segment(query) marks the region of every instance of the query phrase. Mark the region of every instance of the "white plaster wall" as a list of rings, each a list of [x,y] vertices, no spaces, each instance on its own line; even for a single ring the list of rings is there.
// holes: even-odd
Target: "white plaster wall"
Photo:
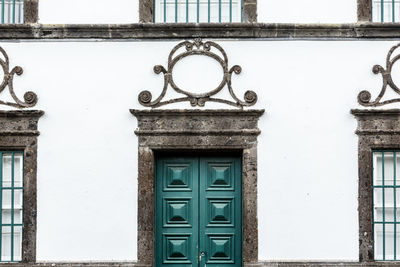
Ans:
[[[358,260],[357,169],[357,138],[355,134],[356,120],[350,114],[350,109],[357,107],[356,96],[361,89],[369,89],[376,96],[380,87],[380,77],[373,75],[371,69],[375,63],[382,64],[393,41],[244,41],[218,41],[228,52],[230,66],[238,63],[243,69],[242,74],[233,78],[233,86],[240,97],[248,88],[257,92],[259,101],[255,108],[266,108],[266,114],[260,119],[259,156],[259,259],[267,260]],[[15,79],[15,90],[21,97],[26,90],[34,90],[39,96],[38,108],[46,111],[39,124],[41,133],[38,146],[38,214],[37,257],[39,261],[136,260],[137,218],[137,139],[132,131],[136,128],[136,120],[129,112],[129,108],[141,108],[136,100],[140,90],[149,89],[156,98],[161,90],[162,79],[151,71],[155,64],[165,64],[170,50],[178,42],[138,42],[42,42],[0,43],[8,51],[12,65],[21,65],[25,71],[23,76]],[[199,57],[193,57],[177,64],[176,82],[193,86],[202,90],[211,84],[216,85],[221,77],[215,62]],[[179,104],[174,107],[189,108],[189,104]],[[205,107],[221,107],[218,103]],[[200,71],[201,76],[189,77]],[[230,97],[225,91],[221,96]],[[210,68],[205,62],[213,64]]]
[[[94,23],[106,24],[110,23],[134,23],[139,21],[138,10],[139,5],[138,0],[115,0],[111,1],[107,0],[39,0],[39,22],[45,24],[57,24]],[[286,0],[282,1],[272,0],[258,0],[258,22],[285,23],[353,23],[357,21],[357,0]]]
[[[273,0],[257,0],[258,10],[258,22],[283,23],[353,23],[357,22],[357,0],[285,0],[281,1]]]
[[[139,8],[138,0],[111,0],[113,1],[105,0],[39,0],[39,22],[45,24],[103,24],[126,23],[134,23],[139,21],[138,6]]]

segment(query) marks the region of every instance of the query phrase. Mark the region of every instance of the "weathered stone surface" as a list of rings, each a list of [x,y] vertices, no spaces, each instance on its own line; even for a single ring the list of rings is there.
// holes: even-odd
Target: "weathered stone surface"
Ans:
[[[244,0],[243,15],[243,22],[257,22],[257,0]]]
[[[154,0],[139,0],[139,22],[147,23],[152,22],[154,22]]]
[[[325,39],[327,38],[338,39],[386,38],[391,39],[399,37],[400,23],[378,23],[364,22],[366,23],[342,24],[295,24],[289,23],[285,24],[279,23],[201,23],[197,24],[193,23],[145,23],[123,24],[77,24],[61,25],[39,24],[0,24],[0,39],[111,39],[193,39],[194,37],[209,38],[250,38],[255,39],[259,38],[264,39],[272,38],[309,39]]]
[[[24,0],[24,23],[32,24],[33,23],[37,23],[38,21],[38,0]]]
[[[357,7],[358,21],[361,22],[367,22],[372,21],[372,1],[368,0],[357,0]]]
[[[260,131],[257,127],[257,123],[264,110],[130,110],[138,119],[138,128],[135,132],[139,137],[139,144],[138,211],[138,261],[142,264],[152,264],[154,257],[154,164],[154,152],[165,151],[173,152],[182,151],[200,152],[204,151],[233,152],[241,152],[242,156],[243,208],[243,258],[245,263],[255,263],[258,259],[257,192],[257,137]]]
[[[37,179],[36,175],[37,167],[37,136],[39,135],[38,128],[38,120],[45,112],[32,110],[26,111],[18,110],[16,111],[0,111],[0,150],[24,150],[24,186],[23,201],[24,205],[23,216],[23,230],[22,253],[22,262],[27,263],[33,263],[36,259],[36,232],[37,196]]]
[[[374,249],[372,212],[373,210],[373,186],[372,175],[373,171],[372,160],[372,151],[375,149],[383,149],[387,148],[394,149],[400,149],[400,110],[396,109],[390,110],[352,110],[351,113],[357,118],[358,124],[356,132],[359,136],[358,149],[358,158],[359,192],[358,201],[359,223],[359,256],[360,262],[370,262],[374,260]]]

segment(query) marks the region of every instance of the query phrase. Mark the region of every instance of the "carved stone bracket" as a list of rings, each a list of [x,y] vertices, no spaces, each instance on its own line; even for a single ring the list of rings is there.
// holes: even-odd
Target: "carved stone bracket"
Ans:
[[[28,91],[24,94],[24,101],[21,101],[16,95],[14,91],[13,84],[14,74],[22,75],[23,69],[19,66],[14,67],[10,72],[10,67],[8,55],[2,47],[0,47],[0,53],[3,55],[4,59],[0,58],[0,64],[4,74],[3,80],[0,86],[0,93],[4,91],[8,85],[9,92],[15,103],[0,100],[0,105],[6,105],[18,108],[23,108],[32,107],[36,105],[38,99],[36,94],[34,92]]]
[[[207,101],[218,102],[241,108],[254,105],[257,101],[257,94],[252,91],[247,91],[244,95],[244,100],[240,100],[233,91],[231,79],[233,73],[240,74],[242,70],[240,66],[235,65],[228,70],[228,58],[222,47],[215,43],[210,41],[204,42],[200,39],[195,39],[195,42],[184,41],[175,46],[170,53],[168,59],[168,70],[159,64],[154,67],[154,72],[157,74],[163,73],[164,77],[164,87],[159,97],[152,102],[152,94],[148,91],[142,91],[139,95],[138,100],[141,105],[154,108],[173,103],[189,101],[192,106],[198,106],[203,107]],[[223,67],[223,78],[218,87],[210,91],[203,93],[193,93],[180,88],[174,81],[173,76],[173,69],[177,62],[184,58],[193,55],[200,55],[209,57],[217,61]],[[177,92],[186,96],[173,99],[165,101],[162,101],[167,91],[168,85],[169,85]],[[213,96],[221,91],[226,85],[234,101],[217,98],[213,98]],[[222,56],[213,52],[213,49],[218,51]]]
[[[395,63],[400,59],[400,54],[395,56],[392,59],[392,55],[395,50],[400,47],[400,43],[390,49],[386,58],[386,69],[379,65],[375,65],[372,70],[374,74],[381,74],[383,82],[381,90],[379,94],[374,101],[371,101],[371,93],[365,90],[360,92],[358,96],[358,103],[363,106],[370,107],[376,107],[397,102],[400,102],[400,98],[398,98],[382,101],[381,100],[385,93],[388,85],[393,89],[393,91],[400,95],[400,90],[398,86],[393,82],[392,75],[392,68]]]

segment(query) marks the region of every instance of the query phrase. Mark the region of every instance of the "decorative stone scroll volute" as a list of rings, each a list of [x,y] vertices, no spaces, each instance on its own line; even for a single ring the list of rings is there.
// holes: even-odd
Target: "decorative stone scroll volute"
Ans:
[[[382,82],[383,82],[381,90],[379,94],[375,100],[371,101],[371,93],[365,90],[360,92],[358,96],[358,101],[360,105],[367,107],[376,107],[397,102],[400,102],[400,97],[388,100],[382,101],[381,100],[385,93],[388,85],[395,92],[400,95],[400,89],[394,82],[392,78],[392,70],[393,66],[400,58],[400,54],[392,57],[393,53],[400,47],[400,43],[391,48],[388,53],[386,59],[386,69],[379,65],[374,65],[372,70],[374,74],[382,74]]]
[[[23,69],[19,66],[14,67],[10,72],[10,67],[8,55],[2,47],[0,47],[0,53],[3,55],[4,59],[0,58],[0,64],[4,74],[2,83],[0,85],[0,93],[4,91],[8,85],[9,92],[11,96],[15,102],[9,102],[0,100],[0,104],[14,107],[19,108],[26,108],[35,106],[38,100],[37,95],[33,92],[29,91],[24,94],[24,101],[20,100],[16,95],[14,91],[13,84],[14,74],[22,75]]]
[[[195,39],[194,42],[186,41],[180,43],[173,48],[168,57],[168,68],[166,69],[161,65],[156,65],[153,71],[157,74],[163,73],[164,77],[164,87],[159,97],[152,101],[152,94],[148,91],[142,91],[139,95],[138,100],[143,106],[155,108],[165,105],[180,102],[189,101],[192,106],[197,106],[202,107],[209,101],[222,103],[241,108],[248,106],[253,106],[257,101],[257,94],[251,90],[244,93],[244,100],[240,100],[233,91],[231,78],[233,73],[240,74],[242,69],[239,65],[235,65],[229,69],[228,66],[228,58],[226,53],[222,47],[214,42],[209,41],[204,42],[200,39]],[[223,78],[220,84],[214,89],[207,92],[199,93],[190,92],[179,87],[175,82],[173,76],[173,69],[177,62],[186,57],[194,55],[200,55],[209,57],[217,61],[222,66],[223,72]],[[182,94],[185,96],[165,101],[162,101],[167,91],[169,85],[178,93]],[[233,100],[233,101],[212,97],[221,91],[226,85]]]

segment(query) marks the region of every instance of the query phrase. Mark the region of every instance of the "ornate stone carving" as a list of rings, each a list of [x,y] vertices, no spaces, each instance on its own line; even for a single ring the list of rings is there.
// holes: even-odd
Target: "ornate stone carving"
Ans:
[[[382,101],[381,100],[385,93],[388,85],[398,94],[400,94],[400,90],[397,86],[393,81],[392,76],[392,68],[395,63],[400,59],[400,54],[395,56],[392,59],[392,55],[395,50],[400,47],[400,43],[390,49],[386,58],[386,69],[379,65],[375,65],[372,70],[374,74],[381,74],[383,82],[381,91],[374,101],[371,101],[371,93],[365,90],[360,92],[358,96],[358,103],[363,106],[370,107],[375,107],[393,103],[400,102],[400,98],[398,98]]]
[[[226,104],[241,108],[254,105],[257,101],[257,94],[252,91],[247,91],[244,96],[244,100],[240,100],[233,91],[231,78],[233,73],[240,74],[242,70],[240,66],[236,65],[228,69],[228,58],[222,47],[215,43],[210,41],[204,42],[200,39],[195,39],[195,42],[184,41],[175,46],[170,53],[168,59],[168,70],[159,64],[154,67],[154,72],[157,74],[163,73],[164,77],[164,86],[160,96],[153,101],[151,92],[147,91],[142,91],[139,95],[138,100],[141,105],[154,108],[173,103],[189,101],[192,106],[198,106],[203,107],[207,101],[217,102]],[[193,93],[185,90],[177,86],[173,78],[173,69],[177,62],[184,58],[193,55],[200,55],[207,56],[216,60],[223,67],[223,78],[218,87],[210,91],[203,93]],[[169,85],[177,92],[186,96],[173,99],[165,101],[162,101],[167,91],[168,85]],[[217,98],[213,98],[213,96],[221,91],[226,85],[234,101]],[[222,56],[222,57],[211,50],[216,49]],[[185,51],[181,52],[182,48],[185,48]]]
[[[0,100],[0,104],[14,107],[19,108],[23,108],[32,107],[36,105],[38,99],[36,94],[34,92],[28,91],[24,94],[24,101],[21,101],[16,95],[14,91],[13,84],[14,74],[22,75],[23,69],[19,66],[14,67],[10,72],[9,60],[8,56],[4,49],[0,46],[0,53],[3,55],[4,59],[0,58],[0,64],[4,74],[2,83],[0,85],[0,93],[4,91],[7,85],[11,96],[15,102],[15,103]]]

